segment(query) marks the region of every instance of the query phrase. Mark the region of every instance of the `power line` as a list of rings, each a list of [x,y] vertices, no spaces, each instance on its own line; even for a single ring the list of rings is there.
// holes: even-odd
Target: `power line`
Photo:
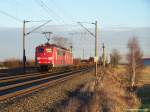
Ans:
[[[66,17],[67,15],[66,15],[66,11],[63,10],[62,7],[58,6],[58,4],[55,3],[53,0],[50,0],[52,4],[53,3],[59,12],[61,12],[62,15],[69,20],[74,23],[73,21],[73,18],[72,17],[74,16],[69,14],[70,16],[69,17],[71,17],[71,19],[70,18]],[[70,28],[71,25],[69,27]],[[71,28],[73,30],[73,29]],[[72,20],[71,19],[72,19]],[[75,23],[76,23],[76,22]]]
[[[27,35],[33,32],[42,27],[51,21],[52,20],[48,20],[47,22],[35,28],[29,32],[28,31]],[[30,22],[32,22],[31,20]],[[34,20],[33,22],[35,22]]]
[[[21,19],[18,18],[12,15],[11,15],[8,13],[4,11],[0,10],[0,13],[13,19],[19,22],[21,22]]]
[[[55,13],[52,9],[51,9],[41,0],[39,0],[49,11],[57,17],[61,19],[58,20],[62,20],[62,21],[66,26],[67,24],[65,22],[62,17],[56,14]]]
[[[51,16],[50,12],[51,13],[49,9],[48,10],[46,6],[45,8],[45,6],[42,2],[38,0],[34,0],[36,4],[42,8],[49,16],[50,17],[52,17],[57,24],[58,21],[57,18],[56,19],[53,15]],[[57,20],[57,21],[56,22],[56,20]]]
[[[95,37],[95,33],[94,35],[90,30],[89,32],[89,29],[85,27],[85,26],[80,23],[82,22],[78,22],[79,25],[83,28],[90,34],[94,37]]]
[[[54,17],[52,17],[56,22],[57,17],[56,19],[53,15],[55,14],[54,13],[42,0],[35,0],[35,1],[45,12],[49,14],[50,18],[52,13],[53,14],[52,16]],[[51,14],[50,15],[50,13],[51,13]]]
[[[70,26],[68,30],[68,27],[66,27],[67,25],[64,21],[62,17],[61,17],[56,14],[55,13],[52,9],[51,9],[41,0],[35,0],[35,1],[39,6],[43,8],[43,10],[49,14],[50,14],[50,18],[52,13],[53,18],[56,22],[62,23],[66,26],[63,26],[67,29],[66,30],[70,31]],[[61,22],[60,21],[61,19]]]

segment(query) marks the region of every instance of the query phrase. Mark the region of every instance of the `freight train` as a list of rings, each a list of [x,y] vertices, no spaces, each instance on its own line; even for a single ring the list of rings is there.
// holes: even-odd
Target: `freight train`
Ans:
[[[73,57],[71,49],[69,49],[59,46],[55,44],[51,44],[47,43],[46,44],[40,45],[36,47],[35,52],[35,60],[36,64],[40,70],[52,70],[53,68],[60,67],[68,66],[73,65]]]

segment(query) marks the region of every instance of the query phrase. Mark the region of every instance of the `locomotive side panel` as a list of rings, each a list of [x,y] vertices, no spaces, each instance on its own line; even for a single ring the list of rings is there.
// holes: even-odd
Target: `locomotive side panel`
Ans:
[[[65,64],[65,51],[59,48],[55,48],[55,62],[54,64],[55,68],[57,66],[64,66]]]

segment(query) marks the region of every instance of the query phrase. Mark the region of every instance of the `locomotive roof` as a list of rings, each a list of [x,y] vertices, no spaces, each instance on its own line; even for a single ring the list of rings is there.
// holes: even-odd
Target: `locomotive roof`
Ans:
[[[69,49],[63,47],[55,44],[44,43],[46,44],[42,44],[36,47],[46,47],[50,46],[60,48],[66,50],[70,51],[69,50]]]

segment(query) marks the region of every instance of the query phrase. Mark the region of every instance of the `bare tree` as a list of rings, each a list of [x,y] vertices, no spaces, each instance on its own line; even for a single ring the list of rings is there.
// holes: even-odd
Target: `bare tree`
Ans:
[[[128,42],[127,46],[129,50],[128,54],[127,55],[128,66],[127,67],[129,74],[129,80],[131,83],[131,85],[133,88],[135,84],[140,78],[141,69],[143,68],[142,59],[143,54],[140,48],[139,43],[137,39],[138,38],[132,37],[134,38],[131,38]]]
[[[117,49],[113,49],[111,55],[110,53],[110,58],[111,58],[110,62],[113,67],[116,67],[119,63],[120,59],[121,61],[121,56],[118,50]]]

